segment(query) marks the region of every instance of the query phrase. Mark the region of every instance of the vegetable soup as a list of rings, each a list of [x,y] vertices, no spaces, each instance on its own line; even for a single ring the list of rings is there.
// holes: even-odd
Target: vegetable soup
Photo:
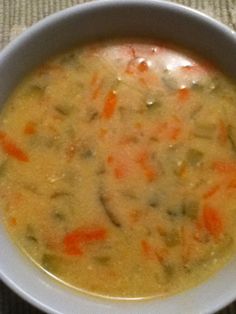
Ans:
[[[236,84],[210,64],[179,48],[151,41],[137,40],[116,40],[79,47],[53,58],[33,71],[17,88],[0,114],[0,203],[5,224],[14,241],[36,264],[59,280],[82,291],[105,297],[138,299],[170,295],[199,284],[222,267],[235,252],[236,227]]]

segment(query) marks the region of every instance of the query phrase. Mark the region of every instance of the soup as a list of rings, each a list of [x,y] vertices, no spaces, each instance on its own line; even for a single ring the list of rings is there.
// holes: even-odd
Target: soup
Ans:
[[[37,265],[64,283],[85,292],[105,297],[139,299],[173,294],[196,285],[205,280],[226,263],[235,252],[236,192],[236,85],[211,65],[178,48],[149,41],[118,40],[92,44],[77,48],[53,58],[33,71],[17,88],[2,111],[0,119],[0,202],[6,227],[15,242]]]

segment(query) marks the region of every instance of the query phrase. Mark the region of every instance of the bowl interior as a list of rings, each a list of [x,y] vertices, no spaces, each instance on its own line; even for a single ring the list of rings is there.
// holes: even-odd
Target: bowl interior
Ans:
[[[189,48],[214,61],[231,76],[236,77],[236,37],[231,30],[200,13],[190,9],[163,1],[147,0],[106,0],[82,5],[76,6],[56,14],[36,24],[8,46],[0,55],[0,105],[2,106],[17,83],[27,72],[50,56],[58,52],[69,48],[76,44],[113,37],[146,37],[173,42],[185,47]],[[6,233],[4,228],[0,223],[0,239],[1,247],[0,276],[6,283],[23,297],[35,305],[48,312],[55,313],[82,313],[134,313],[198,313],[208,313],[216,310],[231,301],[236,295],[236,258],[207,282],[191,290],[163,300],[155,300],[147,302],[111,302],[107,300],[95,299],[81,295],[70,289],[54,281],[41,271],[32,265],[28,259],[17,251]]]

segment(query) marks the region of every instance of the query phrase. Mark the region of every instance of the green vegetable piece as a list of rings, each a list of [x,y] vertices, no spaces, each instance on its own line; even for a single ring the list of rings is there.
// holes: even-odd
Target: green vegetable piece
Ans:
[[[61,222],[66,220],[66,218],[65,214],[57,210],[56,209],[53,213],[53,218],[58,221],[62,221]]]
[[[59,257],[52,254],[44,253],[41,260],[41,264],[44,269],[52,273],[54,273],[58,272],[58,269],[60,264],[60,260],[61,260]]]
[[[79,151],[79,154],[82,159],[88,159],[92,158],[94,154],[92,150],[88,148],[84,147],[81,147]]]
[[[164,263],[166,264],[162,264],[165,277],[165,278],[167,281],[173,278],[174,274],[175,274],[175,270],[174,266],[168,263]]]
[[[213,139],[216,133],[216,129],[215,125],[209,124],[199,123],[195,123],[195,127],[193,133],[194,136],[199,138],[206,139]]]
[[[190,164],[192,166],[199,166],[202,161],[204,155],[201,151],[194,149],[189,149],[187,152],[186,157],[188,164]]]
[[[153,208],[157,208],[159,205],[159,197],[157,195],[153,195],[149,198],[148,203],[148,205]]]
[[[59,104],[55,106],[55,110],[62,115],[67,116],[71,113],[72,107],[66,104]]]
[[[175,218],[178,218],[184,216],[184,202],[183,204],[182,202],[178,204],[171,208],[167,209],[167,212],[168,216]]]
[[[234,128],[230,125],[229,124],[228,131],[228,139],[231,145],[232,150],[235,152],[236,152],[236,132],[235,128]]]
[[[187,200],[189,201],[185,201],[184,208],[184,213],[188,218],[192,219],[196,219],[198,216],[200,205],[199,207],[199,202],[198,202],[194,200]]]
[[[96,263],[104,266],[108,265],[110,263],[111,259],[109,256],[97,256],[93,258]]]
[[[25,96],[31,97],[35,97],[39,98],[43,96],[45,92],[45,87],[47,87],[39,84],[34,84],[29,86],[28,86],[25,94],[27,95]]]
[[[31,225],[27,225],[26,228],[25,236],[27,240],[32,242],[34,243],[38,243],[38,240],[35,234],[35,230],[34,229]]]

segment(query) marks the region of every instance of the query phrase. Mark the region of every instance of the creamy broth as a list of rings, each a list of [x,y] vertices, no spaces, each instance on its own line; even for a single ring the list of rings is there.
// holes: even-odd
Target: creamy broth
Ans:
[[[80,47],[53,58],[30,74],[18,87],[9,100],[0,117],[0,203],[3,210],[3,219],[10,234],[19,247],[40,267],[64,282],[82,291],[106,297],[125,298],[145,298],[170,295],[191,287],[205,280],[223,266],[235,252],[236,220],[236,85],[211,65],[182,50],[153,42],[137,41],[112,41]]]

